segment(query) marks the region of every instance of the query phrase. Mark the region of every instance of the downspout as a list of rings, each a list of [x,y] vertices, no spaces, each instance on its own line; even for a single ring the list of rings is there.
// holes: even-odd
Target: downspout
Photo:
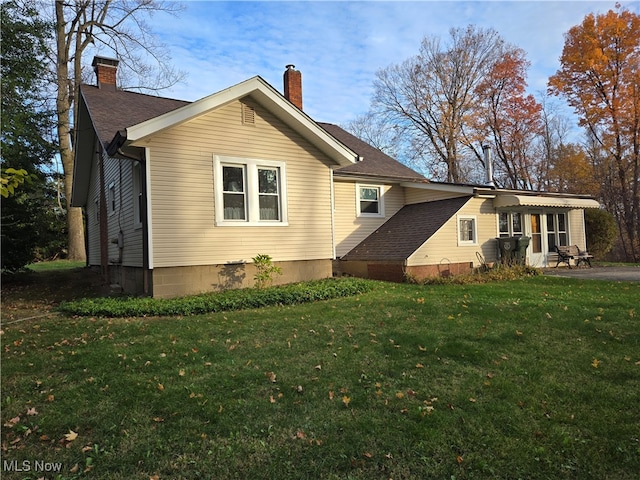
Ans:
[[[332,260],[336,260],[335,230],[335,207],[334,184],[334,171],[332,167],[330,170],[330,191],[331,213],[331,232],[332,254]]]

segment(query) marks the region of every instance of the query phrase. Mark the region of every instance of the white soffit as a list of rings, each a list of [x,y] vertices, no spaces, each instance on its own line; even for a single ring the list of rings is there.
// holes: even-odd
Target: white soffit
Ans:
[[[520,206],[541,207],[574,208],[599,208],[600,204],[596,200],[584,198],[550,197],[542,196],[518,195],[498,195],[493,201],[495,207],[516,207]]]

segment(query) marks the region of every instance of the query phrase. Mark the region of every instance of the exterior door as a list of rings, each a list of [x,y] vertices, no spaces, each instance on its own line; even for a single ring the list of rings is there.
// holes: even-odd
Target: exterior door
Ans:
[[[543,236],[542,213],[531,213],[530,217],[531,227],[531,239],[529,264],[536,267],[546,266],[545,257],[546,259],[545,246],[543,240]]]

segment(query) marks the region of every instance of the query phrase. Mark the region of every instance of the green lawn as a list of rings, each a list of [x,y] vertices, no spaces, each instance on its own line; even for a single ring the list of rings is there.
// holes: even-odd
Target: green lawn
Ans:
[[[640,468],[640,284],[539,277],[478,285],[416,285],[379,283],[372,292],[353,297],[302,305],[174,318],[68,318],[55,314],[32,281],[3,293],[2,360],[2,479],[73,478],[110,479],[301,479],[636,479]],[[32,317],[42,310],[47,316],[17,322],[27,311],[30,294],[38,300]],[[40,471],[46,466],[38,462],[61,463],[61,474]]]

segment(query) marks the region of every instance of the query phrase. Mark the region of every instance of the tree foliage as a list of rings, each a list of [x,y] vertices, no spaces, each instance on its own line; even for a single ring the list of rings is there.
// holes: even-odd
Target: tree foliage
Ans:
[[[590,253],[596,258],[602,259],[607,253],[611,251],[618,236],[618,230],[615,219],[612,214],[605,210],[595,209],[587,209],[585,212],[585,224],[587,245]]]
[[[495,146],[495,157],[498,161],[493,175],[502,187],[529,190],[536,188],[536,175],[540,168],[540,158],[535,153],[533,147],[542,130],[541,106],[532,95],[526,93],[526,72],[530,64],[526,57],[526,53],[520,48],[512,47],[502,54],[476,88],[475,92],[479,99],[478,115],[474,115],[476,122],[475,129],[478,141],[473,143],[480,143],[483,138],[490,139]]]
[[[46,93],[47,71],[47,40],[53,32],[53,25],[41,17],[30,1],[15,0],[1,3],[2,55],[2,105],[1,128],[2,202],[2,271],[14,271],[20,269],[40,255],[48,255],[60,248],[60,210],[55,208],[57,200],[50,173],[50,166],[56,146],[52,140],[53,116]]]
[[[610,10],[603,15],[588,14],[581,24],[573,27],[566,34],[560,69],[549,80],[550,93],[564,96],[580,118],[580,124],[586,128],[593,147],[596,175],[602,180],[601,197],[608,210],[613,212],[621,228],[621,236],[623,247],[629,260],[637,260],[640,256],[640,15],[619,7],[616,11]]]
[[[404,157],[416,161],[422,159],[424,171],[433,178],[453,182],[473,181],[484,176],[484,159],[482,145],[493,142],[498,162],[494,179],[500,186],[529,189],[535,186],[531,176],[536,167],[536,158],[532,152],[536,138],[542,127],[540,106],[533,96],[526,94],[526,71],[529,65],[524,51],[505,42],[495,30],[470,26],[464,29],[451,29],[447,44],[436,37],[424,37],[417,56],[378,71],[374,82],[373,111],[403,133],[410,148],[403,148]]]

